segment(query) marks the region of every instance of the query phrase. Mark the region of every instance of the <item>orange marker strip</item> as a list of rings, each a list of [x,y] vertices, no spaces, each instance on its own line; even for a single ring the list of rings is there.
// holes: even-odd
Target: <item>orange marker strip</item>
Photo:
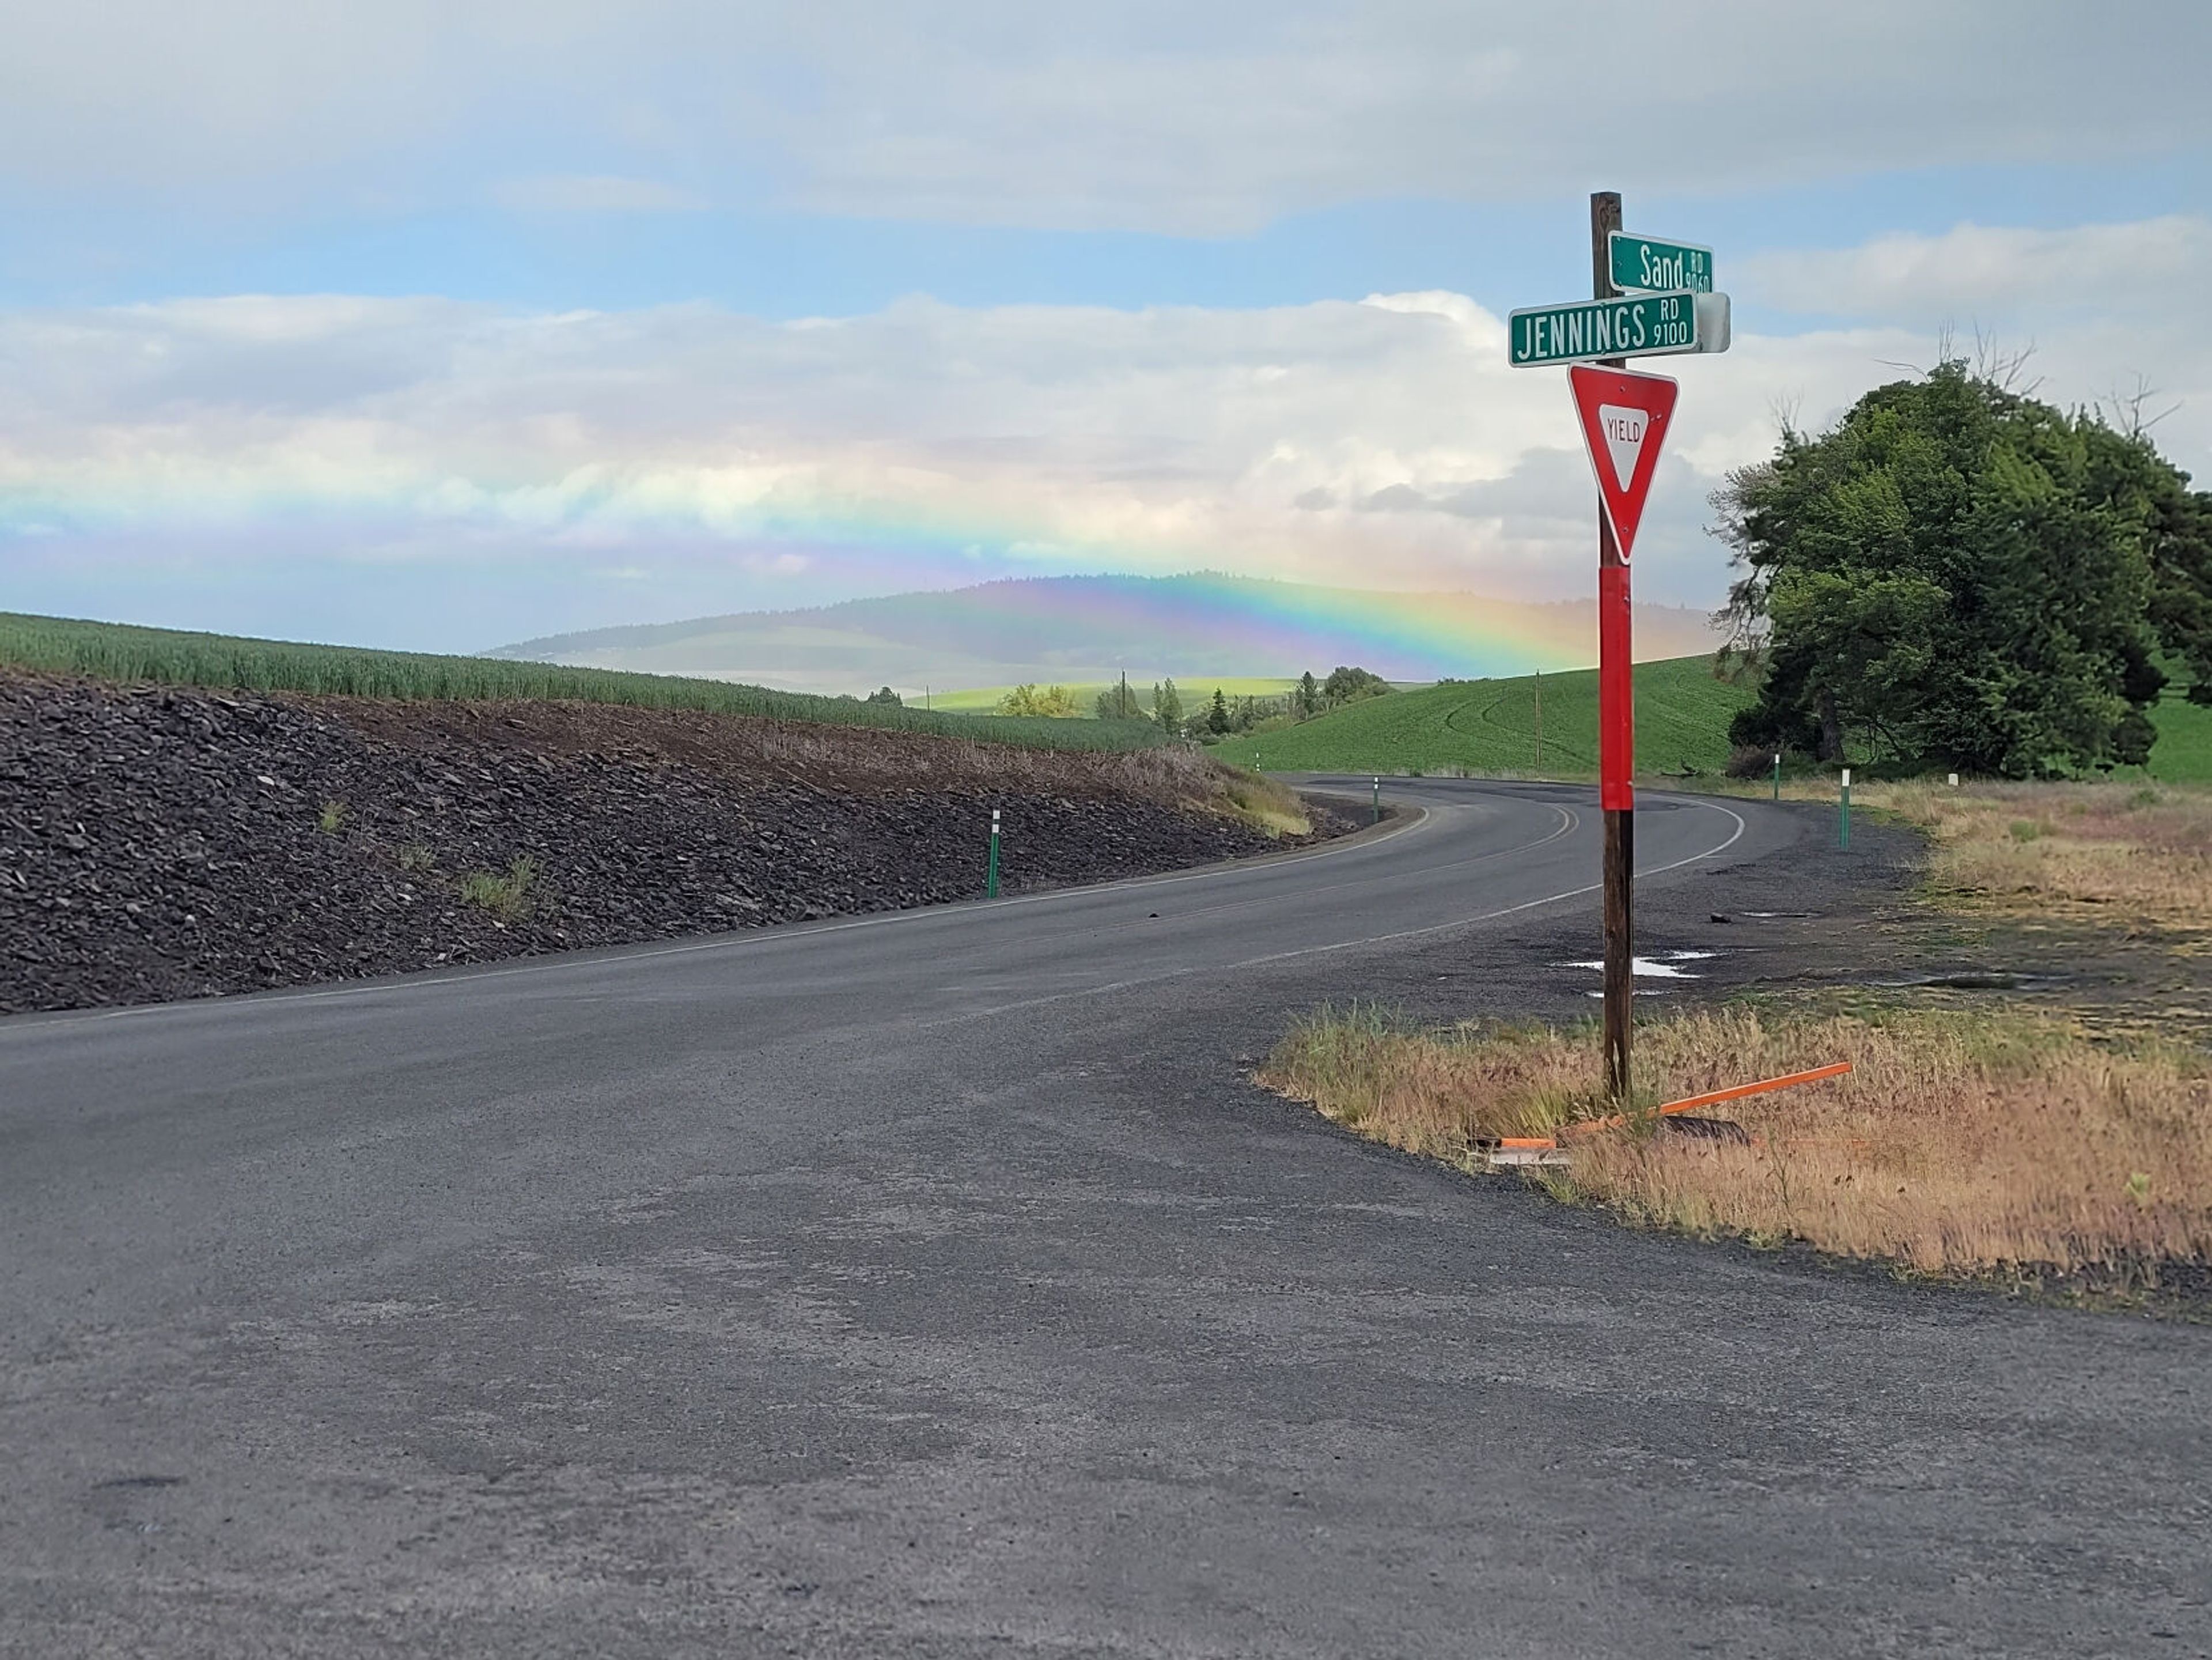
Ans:
[[[1656,1111],[1661,1116],[1678,1114],[1763,1092],[1839,1076],[1852,1071],[1851,1062],[1839,1062],[1761,1081],[1717,1090],[1662,1105]],[[1563,1128],[1562,1137],[1623,1125],[1627,1119],[1618,1115],[1598,1120],[1584,1122]]]

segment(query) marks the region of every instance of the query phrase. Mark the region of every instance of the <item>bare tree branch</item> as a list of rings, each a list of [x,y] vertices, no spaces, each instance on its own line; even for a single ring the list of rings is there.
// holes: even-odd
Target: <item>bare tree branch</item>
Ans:
[[[2147,413],[2147,407],[2158,394],[2158,390],[2146,374],[2137,372],[2132,391],[2123,393],[2116,384],[2111,395],[2108,423],[2119,435],[2134,441],[2145,438],[2152,428],[2185,406],[2179,399],[2154,414]],[[2097,404],[2101,413],[2106,400],[2100,399]]]

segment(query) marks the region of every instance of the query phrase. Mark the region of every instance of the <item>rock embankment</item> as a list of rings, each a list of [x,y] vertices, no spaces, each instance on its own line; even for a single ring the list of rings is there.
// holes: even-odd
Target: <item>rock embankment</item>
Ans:
[[[957,900],[981,893],[990,809],[1004,813],[1002,885],[1010,892],[1181,867],[1284,846],[1229,812],[1223,773],[1201,757],[1167,751],[1103,756],[1048,753],[895,733],[593,705],[410,703],[205,692],[0,675],[0,1012],[59,1009],[194,997]]]

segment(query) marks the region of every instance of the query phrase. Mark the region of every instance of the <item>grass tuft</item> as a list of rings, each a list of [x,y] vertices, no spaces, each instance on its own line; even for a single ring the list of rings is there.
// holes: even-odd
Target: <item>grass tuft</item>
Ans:
[[[527,917],[535,909],[534,890],[538,874],[536,862],[526,854],[514,857],[503,875],[481,871],[471,873],[460,879],[459,892],[464,901],[485,910],[503,921],[515,921]]]

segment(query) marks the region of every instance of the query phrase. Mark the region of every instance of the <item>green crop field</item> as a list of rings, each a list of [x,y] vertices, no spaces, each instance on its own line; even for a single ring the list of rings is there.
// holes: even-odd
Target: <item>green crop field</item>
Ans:
[[[1535,740],[1538,679],[1532,677],[1452,683],[1364,700],[1292,727],[1223,740],[1217,751],[1233,763],[1284,771],[1436,772],[1458,768],[1472,773],[1593,776],[1596,768],[1596,676],[1593,669],[1541,677],[1542,754],[1539,768]],[[1700,656],[1638,664],[1636,670],[1638,764],[1641,773],[1722,772],[1729,758],[1728,721],[1750,699],[1750,690],[1713,679],[1710,658]],[[2185,703],[2178,686],[2150,712],[2160,732],[2147,773],[2163,782],[2212,781],[2212,709]]]
[[[1118,750],[1150,746],[1164,740],[1150,722],[1013,719],[921,710],[707,680],[469,657],[411,654],[235,637],[0,612],[0,665],[118,681],[425,700],[563,699],[658,708],[680,708],[790,721],[869,727],[1047,749]]]
[[[1220,748],[1224,757],[1243,763],[1255,756],[1270,770],[1434,772],[1459,767],[1475,773],[1591,775],[1596,769],[1596,671],[1584,670],[1542,676],[1451,683],[1364,700],[1304,723],[1268,733],[1226,739]],[[1726,727],[1749,692],[1712,678],[1708,658],[1700,656],[1637,665],[1638,759],[1640,771],[1723,770],[1729,757]],[[1536,713],[1540,688],[1543,718],[1540,768],[1536,750]]]

